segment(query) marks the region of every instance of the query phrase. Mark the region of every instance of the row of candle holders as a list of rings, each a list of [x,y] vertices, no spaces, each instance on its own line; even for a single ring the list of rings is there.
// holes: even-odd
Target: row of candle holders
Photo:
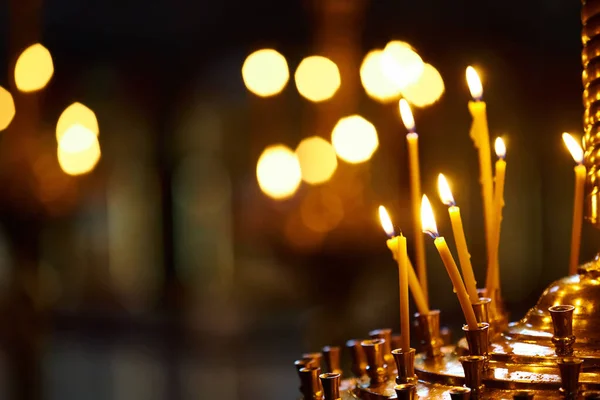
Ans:
[[[295,362],[301,385],[300,390],[305,400],[341,400],[340,389],[353,392],[360,398],[385,398],[385,396],[374,397],[368,393],[383,393],[391,380],[395,379],[394,390],[398,399],[416,399],[418,378],[414,366],[416,350],[412,348],[406,352],[399,348],[399,336],[393,335],[390,329],[378,329],[369,333],[371,338],[367,340],[350,340],[345,344],[351,357],[351,371],[355,378],[342,381],[342,373],[340,361],[341,348],[337,346],[325,346],[320,353],[308,353]],[[464,387],[451,387],[447,390],[452,399],[480,399],[484,393],[483,377],[490,369],[489,345],[494,335],[500,334],[505,327],[501,325],[501,318],[492,317],[491,302],[490,298],[482,298],[478,304],[473,305],[479,323],[477,329],[471,329],[466,325],[462,327],[468,346],[468,354],[458,357],[464,372]],[[570,305],[557,305],[549,308],[554,330],[552,341],[554,345],[557,365],[560,372],[561,382],[560,392],[566,399],[576,399],[579,393],[579,377],[583,359],[574,356],[573,313],[574,307]],[[435,359],[443,356],[442,347],[445,343],[440,330],[440,310],[432,310],[428,315],[416,314],[416,327],[423,358],[428,359]],[[512,392],[513,399],[533,399],[536,394],[532,391],[525,390]],[[585,394],[585,399],[600,399],[600,392],[590,392]],[[321,364],[323,360],[327,373],[321,374]]]

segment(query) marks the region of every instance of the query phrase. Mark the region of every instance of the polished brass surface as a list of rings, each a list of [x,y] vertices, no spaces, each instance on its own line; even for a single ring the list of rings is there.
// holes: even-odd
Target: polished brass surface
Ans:
[[[403,351],[400,349],[396,349],[392,351],[393,356],[397,369],[397,376],[395,380],[397,384],[412,383],[416,382],[416,377],[414,367],[414,363],[416,350],[412,348],[408,351]]]
[[[579,379],[581,368],[583,361],[582,359],[574,357],[564,357],[557,360],[561,378],[561,387],[560,389],[566,398],[576,398],[579,390]]]
[[[551,315],[554,330],[554,334],[552,338],[552,342],[555,347],[555,352],[557,356],[573,356],[573,346],[575,342],[575,337],[573,334],[573,314],[575,307],[571,305],[557,305],[548,308]]]
[[[463,356],[459,358],[459,361],[463,367],[465,379],[465,386],[471,389],[471,399],[478,399],[483,393],[484,388],[483,381],[483,377],[484,365],[486,361],[486,357],[477,355],[472,355],[470,356]]]
[[[470,354],[480,356],[487,357],[488,353],[489,343],[489,335],[488,337],[489,324],[485,322],[478,323],[478,329],[471,329],[465,324],[462,329],[465,334]]]
[[[325,346],[322,350],[323,358],[325,362],[326,370],[328,373],[343,374],[340,366],[340,356],[341,350],[339,346]]]
[[[466,387],[454,387],[449,390],[449,393],[451,400],[469,400],[470,398],[471,393],[471,389]]]
[[[441,356],[440,348],[442,347],[443,341],[440,335],[440,310],[432,310],[428,313],[423,315],[419,313],[415,313],[417,334],[420,345],[420,350],[425,352],[428,357],[437,357]]]
[[[416,390],[416,383],[407,383],[403,384],[395,385],[394,390],[398,400],[412,400],[417,399]]]
[[[346,348],[349,350],[351,358],[351,371],[355,377],[360,378],[366,374],[367,363],[366,362],[366,356],[362,347],[359,340],[352,339],[346,342]]]
[[[384,339],[372,339],[362,341],[361,344],[365,352],[367,360],[367,367],[366,372],[370,379],[370,386],[375,387],[379,386],[387,380],[387,366],[384,361],[383,349]]]
[[[385,364],[389,367],[393,365],[394,361],[391,353],[392,351],[392,329],[377,329],[369,332],[369,336],[373,339],[383,339],[384,341],[382,347],[384,358]],[[393,371],[387,371],[390,373]]]
[[[305,400],[322,400],[323,396],[323,393],[319,376],[321,372],[321,369],[317,367],[318,368],[303,368],[299,370],[301,385],[301,391],[303,395]]]
[[[324,396],[324,400],[341,400],[340,391],[341,375],[338,373],[326,373],[319,376],[322,384]]]

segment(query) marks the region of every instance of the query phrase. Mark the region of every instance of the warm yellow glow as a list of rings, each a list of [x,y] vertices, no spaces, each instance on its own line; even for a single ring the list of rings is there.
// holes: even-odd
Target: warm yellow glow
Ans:
[[[263,152],[259,158],[256,171],[258,183],[262,191],[269,196],[275,199],[283,199],[292,196],[298,188],[301,182],[301,174],[300,165],[294,152],[286,146],[281,144],[267,147]]]
[[[298,91],[304,97],[313,102],[320,102],[331,98],[340,87],[341,81],[339,70],[336,64],[328,58],[320,56],[310,56],[301,61],[295,73],[295,80]]]
[[[506,154],[506,147],[504,142],[502,138],[501,137],[497,137],[494,144],[496,156],[500,158],[505,158]]]
[[[242,76],[245,84],[248,90],[257,95],[263,97],[273,96],[281,92],[286,85],[289,79],[289,72],[288,65],[284,56],[272,49],[261,49],[250,54],[246,59],[242,67]]]
[[[468,66],[466,70],[466,77],[470,92],[472,97],[477,100],[481,99],[483,92],[482,84],[479,76],[476,70],[472,66]]]
[[[401,94],[401,88],[396,83],[389,79],[383,71],[382,58],[383,50],[371,50],[364,58],[360,68],[360,76],[362,84],[368,96],[382,103],[388,103],[398,99]]]
[[[78,124],[83,126],[97,135],[99,134],[98,122],[95,113],[89,108],[79,102],[75,102],[66,108],[59,117],[56,128],[56,137],[58,142],[68,129],[75,124]]]
[[[583,161],[583,150],[579,142],[573,138],[570,134],[565,132],[562,136],[564,143],[568,149],[576,163],[581,164]]]
[[[422,229],[424,233],[427,233],[432,236],[438,236],[438,232],[436,223],[431,204],[426,195],[423,195],[421,205],[421,217]]]
[[[21,53],[16,62],[14,75],[17,88],[22,92],[31,92],[39,90],[45,87],[53,75],[54,69],[52,58],[50,52],[42,45],[38,43],[27,48]]]
[[[360,163],[369,160],[377,148],[379,143],[376,130],[372,123],[357,114],[352,116],[344,117],[340,119],[333,129],[332,134],[332,143],[338,156],[345,161],[351,163]]]
[[[424,63],[420,56],[416,53],[408,43],[397,41],[391,41],[386,46],[383,51],[382,61],[383,71],[389,79],[397,84],[400,88],[404,88],[409,85],[417,82],[424,70]]]
[[[335,150],[331,144],[326,140],[317,136],[313,136],[305,139],[301,141],[296,150],[296,154],[300,164],[302,179],[306,182],[312,184],[318,184],[326,182],[332,177],[337,167],[337,159]]]
[[[101,154],[98,138],[94,133],[82,125],[77,124],[70,127],[62,136],[58,146],[57,154],[59,163],[62,170],[69,175],[80,175],[92,171],[99,161]]]
[[[400,113],[403,123],[408,131],[411,132],[415,129],[415,123],[413,115],[410,107],[406,99],[400,99],[399,103],[399,107]]]
[[[15,113],[15,106],[13,98],[10,92],[0,86],[0,130],[6,129],[9,125],[14,117]]]
[[[455,202],[448,182],[444,175],[441,172],[438,177],[438,191],[441,201],[446,205],[450,206],[455,205]]]
[[[401,92],[403,97],[407,99],[412,104],[418,107],[425,107],[434,103],[440,99],[445,89],[444,83],[440,73],[438,71],[432,64],[424,64],[424,70],[420,77],[416,82],[405,87]]]
[[[384,206],[380,205],[378,210],[379,212],[379,216],[381,224],[384,230],[389,237],[391,237],[395,236],[395,233],[393,225],[388,213]]]

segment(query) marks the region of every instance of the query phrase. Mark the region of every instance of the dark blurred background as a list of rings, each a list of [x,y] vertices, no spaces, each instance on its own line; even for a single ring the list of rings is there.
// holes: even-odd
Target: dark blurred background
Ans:
[[[365,55],[394,39],[410,42],[425,61],[435,66],[444,80],[445,92],[433,106],[413,109],[420,138],[423,191],[432,198],[440,230],[453,244],[450,225],[435,190],[437,173],[444,172],[450,180],[463,217],[477,279],[485,282],[483,224],[476,152],[469,136],[468,91],[463,74],[467,65],[476,65],[482,73],[491,135],[503,135],[508,144],[506,195],[500,254],[502,290],[513,319],[519,319],[548,283],[567,274],[572,209],[573,161],[559,138],[563,130],[581,135],[580,4],[576,1],[404,1],[400,0],[222,1],[161,0],[139,1],[5,0],[0,8],[0,85],[12,92],[17,115],[0,137],[0,332],[3,348],[0,360],[0,394],[10,399],[290,399],[296,397],[298,384],[292,363],[301,353],[365,335],[370,328],[399,327],[397,273],[376,214],[377,205],[385,204],[397,225],[405,229],[412,255],[405,134],[395,100],[384,104],[366,96],[358,72]],[[328,140],[338,119],[359,113],[376,127],[379,145],[369,161],[354,165],[339,159],[333,177],[321,185],[302,184],[287,199],[276,200],[263,193],[257,181],[257,161],[267,146],[281,143],[294,150],[303,139],[316,135]],[[98,118],[101,159],[90,173],[74,176],[66,174],[57,159],[55,124],[64,109],[77,100],[93,110]],[[280,94],[263,98],[248,91],[240,73],[247,55],[262,48],[273,48],[286,57],[291,79]],[[342,86],[330,100],[314,104],[298,94],[293,75],[302,58],[312,55],[326,56],[338,65]],[[54,77],[44,89],[30,94],[18,92],[12,75],[18,55],[29,45],[39,42],[50,50],[54,64]],[[444,324],[460,323],[459,307],[434,246],[426,241],[432,307],[442,308]],[[598,249],[598,233],[584,223],[581,260],[589,260]]]

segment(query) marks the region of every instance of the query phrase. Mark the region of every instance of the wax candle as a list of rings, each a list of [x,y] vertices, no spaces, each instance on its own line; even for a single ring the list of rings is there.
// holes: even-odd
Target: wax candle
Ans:
[[[569,274],[576,274],[579,261],[579,257],[582,221],[583,215],[583,195],[586,173],[586,169],[583,163],[583,150],[580,144],[568,133],[563,133],[562,137],[565,144],[569,150],[574,160],[578,164],[574,167],[575,179],[575,183],[571,242],[571,250],[569,266]]]
[[[475,314],[471,305],[470,299],[453,257],[448,247],[444,237],[438,234],[437,228],[431,205],[426,195],[423,195],[421,206],[421,215],[423,232],[428,234],[434,239],[434,243],[438,251],[449,276],[451,280],[467,323],[468,327],[473,330],[478,329],[478,326]]]
[[[469,66],[466,71],[466,76],[468,84],[473,100],[467,104],[473,120],[470,131],[470,136],[478,150],[480,169],[480,179],[482,190],[482,194],[484,214],[484,220],[486,239],[486,247],[488,258],[488,275],[489,277],[491,265],[489,256],[490,256],[492,246],[493,206],[493,187],[490,144],[486,108],[486,103],[482,101],[482,95],[483,91],[481,82],[477,73],[473,67]]]
[[[413,219],[413,229],[415,245],[415,252],[417,271],[421,287],[424,293],[426,302],[428,302],[428,289],[424,239],[421,231],[419,217],[418,219],[420,205],[421,193],[420,168],[418,145],[418,135],[415,130],[415,122],[409,104],[405,99],[401,99],[399,103],[399,107],[402,120],[408,132],[406,137],[408,149],[411,203]]]
[[[479,296],[477,292],[476,282],[471,262],[471,258],[468,249],[461,216],[460,209],[455,203],[451,190],[447,181],[443,174],[439,174],[438,179],[438,190],[442,203],[448,206],[448,210],[456,244],[461,268],[463,273],[464,281],[471,303],[475,303],[479,301]]]
[[[500,282],[499,267],[499,249],[501,226],[502,218],[503,220],[502,212],[504,205],[504,188],[506,168],[506,163],[505,159],[506,153],[506,148],[503,139],[498,137],[495,142],[495,152],[498,158],[495,165],[495,183],[493,204],[494,214],[494,223],[492,235],[492,251],[490,257],[492,264],[492,272],[488,275],[486,285],[489,294],[491,297],[493,292],[499,289]]]
[[[389,236],[393,237],[389,240],[393,240],[392,246],[395,246],[397,250],[397,260],[399,272],[399,292],[401,335],[401,347],[403,351],[410,351],[410,327],[409,310],[408,287],[408,260],[406,238],[402,235],[396,237],[390,218],[384,206],[379,206],[379,212],[380,220],[383,228]]]

